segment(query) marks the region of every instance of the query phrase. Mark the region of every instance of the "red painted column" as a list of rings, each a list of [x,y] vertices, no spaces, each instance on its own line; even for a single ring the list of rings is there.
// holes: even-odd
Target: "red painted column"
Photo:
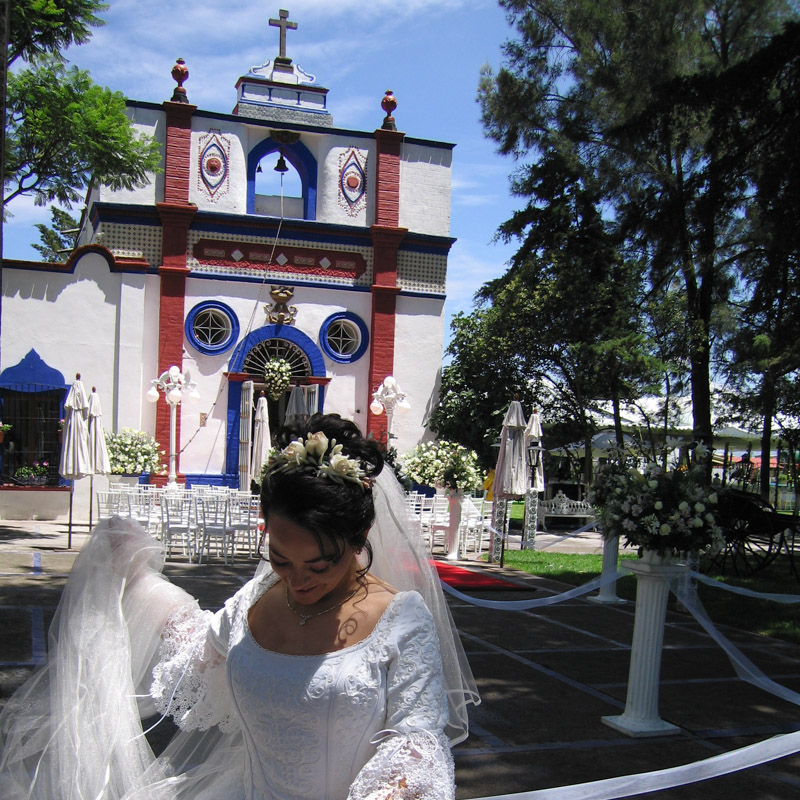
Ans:
[[[400,157],[404,134],[396,131],[380,129],[375,131],[377,150],[376,189],[376,224],[371,227],[373,246],[373,271],[370,366],[369,371],[369,397],[365,400],[368,408],[373,393],[380,385],[385,377],[394,372],[396,300],[400,288],[397,284],[397,250],[408,229],[398,227],[400,188]],[[388,444],[385,414],[375,415],[368,411],[367,432],[372,434],[378,441]]]
[[[191,119],[196,106],[187,103],[165,102],[163,106],[166,112],[166,142],[164,203],[156,203],[162,225],[162,263],[159,268],[160,284],[158,373],[160,374],[174,364],[182,369],[184,326],[185,283],[187,274],[188,231],[197,209],[189,200],[189,184],[191,153]],[[166,452],[169,446],[169,409],[162,397],[157,405],[155,438]],[[177,441],[180,442],[180,414],[177,416]]]

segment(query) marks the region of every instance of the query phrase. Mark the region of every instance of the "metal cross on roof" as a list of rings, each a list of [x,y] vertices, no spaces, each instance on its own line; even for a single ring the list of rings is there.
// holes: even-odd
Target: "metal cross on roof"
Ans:
[[[269,26],[280,28],[279,57],[286,60],[286,33],[287,29],[295,30],[299,27],[297,23],[288,20],[288,10],[279,9],[279,19],[270,18],[269,22]]]

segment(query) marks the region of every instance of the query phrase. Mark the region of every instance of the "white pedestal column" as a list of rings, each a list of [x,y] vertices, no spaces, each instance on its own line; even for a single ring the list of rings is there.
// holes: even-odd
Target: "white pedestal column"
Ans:
[[[462,508],[462,501],[463,497],[461,493],[452,493],[448,495],[449,511],[449,521],[447,533],[446,549],[447,551],[446,560],[459,560],[461,556],[460,527]]]
[[[626,704],[623,715],[601,717],[602,722],[631,737],[646,737],[675,734],[681,731],[679,727],[660,719],[658,711],[659,682],[667,599],[669,590],[668,581],[686,569],[685,565],[670,565],[668,560],[663,562],[653,551],[645,551],[642,560],[626,564],[637,577],[637,596]]]
[[[617,570],[619,555],[619,538],[617,536],[604,539],[602,570],[601,577],[604,578],[612,574]],[[610,581],[601,586],[598,594],[587,598],[589,601],[600,604],[621,604],[627,602],[623,599],[618,597],[616,593],[616,581]]]
[[[507,500],[495,497],[492,508],[492,524],[493,528],[488,559],[489,563],[500,563],[502,554],[503,543],[503,539],[505,535],[505,529],[508,504]]]

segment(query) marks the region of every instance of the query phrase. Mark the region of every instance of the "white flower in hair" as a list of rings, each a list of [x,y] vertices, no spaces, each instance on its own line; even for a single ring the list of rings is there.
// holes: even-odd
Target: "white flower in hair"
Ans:
[[[305,449],[308,455],[312,456],[319,460],[323,458],[328,448],[329,441],[325,434],[320,431],[309,435],[305,442]]]
[[[303,440],[295,440],[288,445],[282,452],[288,461],[292,461],[299,465],[305,463],[307,451],[302,441]]]

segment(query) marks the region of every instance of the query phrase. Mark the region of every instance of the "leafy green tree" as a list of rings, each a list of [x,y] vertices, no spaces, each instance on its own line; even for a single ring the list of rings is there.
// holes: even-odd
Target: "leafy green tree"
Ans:
[[[92,179],[114,189],[131,188],[144,182],[149,172],[156,170],[160,163],[159,146],[155,140],[139,136],[130,124],[123,95],[94,84],[87,72],[74,68],[67,68],[54,57],[42,57],[36,66],[10,75],[7,97],[6,164],[5,180],[8,189],[4,199],[5,204],[21,194],[34,194],[38,206],[55,201],[68,208],[82,197],[82,190]]]
[[[492,304],[501,334],[514,343],[526,375],[551,389],[550,396],[559,396],[563,414],[577,420],[586,455],[584,472],[587,482],[591,477],[591,437],[595,433],[594,412],[604,400],[612,403],[618,440],[622,444],[621,405],[652,389],[655,371],[644,336],[638,306],[641,287],[640,266],[624,257],[607,221],[603,219],[601,186],[577,154],[553,148],[542,154],[538,161],[518,170],[511,185],[516,194],[528,198],[528,203],[500,228],[500,236],[519,239],[521,244],[506,275],[486,285],[478,295]]]
[[[711,107],[678,108],[674,102],[683,79],[696,75],[717,74],[752,56],[795,11],[796,3],[780,0],[500,0],[519,36],[505,45],[506,65],[496,73],[485,68],[479,90],[485,128],[503,152],[535,162],[555,151],[565,158],[576,155],[602,187],[605,217],[613,221],[630,257],[647,265],[652,287],[666,291],[678,277],[682,283],[695,438],[711,444],[711,361],[712,327],[717,304],[724,302],[735,283],[740,213],[749,188],[744,177],[718,168],[726,154],[715,138]]]
[[[8,46],[7,62],[9,67],[19,58],[30,62],[45,54],[58,54],[72,44],[83,44],[91,37],[91,28],[106,24],[94,14],[107,9],[108,5],[98,0],[12,0],[10,11],[10,32]]]
[[[492,447],[499,439],[502,421],[509,404],[517,393],[526,410],[532,410],[533,397],[511,340],[503,335],[494,321],[496,314],[492,309],[479,309],[468,315],[457,313],[452,322],[452,335],[447,352],[453,359],[443,370],[438,404],[431,414],[428,426],[442,438],[457,442],[477,453],[483,466],[490,469],[497,460],[497,450]]]
[[[77,238],[77,230],[80,222],[62,209],[52,205],[51,210],[51,222],[50,226],[40,223],[35,224],[40,236],[41,244],[33,244],[32,247],[38,251],[44,261],[63,262],[65,253],[73,249]]]

